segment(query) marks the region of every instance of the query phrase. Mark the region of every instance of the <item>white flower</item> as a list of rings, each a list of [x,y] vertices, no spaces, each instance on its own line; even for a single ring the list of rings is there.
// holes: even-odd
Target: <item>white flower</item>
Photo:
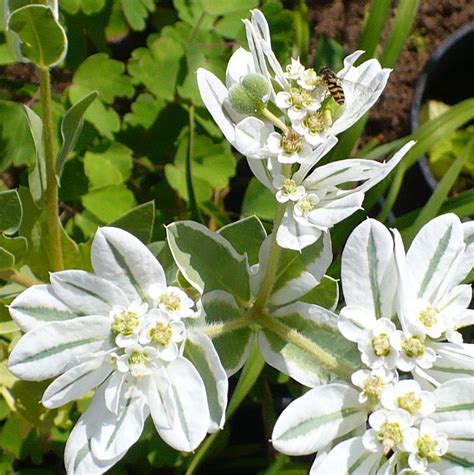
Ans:
[[[38,381],[56,377],[45,391],[42,401],[47,408],[58,407],[80,397],[88,391],[97,388],[91,404],[78,421],[68,440],[65,454],[67,473],[72,474],[103,473],[114,465],[140,437],[146,419],[150,413],[155,426],[162,439],[177,450],[193,451],[209,431],[216,431],[222,424],[226,404],[227,378],[210,339],[185,327],[183,317],[190,316],[193,303],[179,288],[167,286],[163,268],[146,246],[131,234],[119,229],[105,227],[97,231],[92,247],[92,262],[96,274],[71,270],[51,274],[51,285],[33,286],[22,293],[11,304],[10,311],[13,318],[26,333],[15,346],[9,358],[9,370],[21,379]],[[204,357],[192,362],[181,354],[187,337]],[[206,385],[215,388],[213,399],[208,401]],[[162,289],[159,293],[148,293],[149,289]]]
[[[408,412],[413,416],[417,416],[424,417],[431,414],[435,411],[435,406],[432,392],[422,390],[419,384],[413,380],[401,380],[394,385],[385,389],[382,394],[380,399],[381,403],[386,409],[391,410],[398,408],[403,409]]]
[[[277,158],[278,162],[283,164],[288,163],[303,163],[309,160],[313,163],[312,150],[302,137],[291,131],[286,134],[282,134],[274,132],[269,135],[266,146],[269,153]]]
[[[300,88],[293,87],[288,90],[277,93],[275,101],[276,106],[283,110],[285,110],[291,122],[304,119],[307,116],[309,112],[316,112],[320,107],[320,101],[311,95],[307,90]]]
[[[282,175],[277,175],[273,182],[274,187],[278,190],[276,193],[276,197],[277,201],[281,203],[285,203],[289,201],[299,201],[305,194],[305,190],[303,186],[297,186],[295,181],[290,178],[286,178]]]
[[[371,429],[367,430],[363,436],[362,442],[367,451],[373,452],[377,452],[382,449],[385,454],[392,450],[398,449],[404,442],[406,430],[413,424],[413,418],[408,412],[401,409],[396,409],[392,411],[380,410],[372,413],[369,417],[369,422]]]
[[[392,341],[399,354],[398,360],[396,363],[397,368],[406,372],[415,370],[418,367],[425,369],[431,368],[437,357],[435,351],[427,345],[428,342],[422,334],[416,333],[398,331],[392,336]]]
[[[304,72],[305,68],[301,63],[298,56],[298,58],[297,59],[291,58],[291,63],[286,66],[286,71],[284,75],[287,79],[296,80],[300,77],[300,74]]]
[[[396,382],[398,376],[396,372],[387,369],[383,367],[380,367],[375,369],[369,370],[362,369],[355,372],[351,375],[351,380],[354,385],[362,389],[361,393],[359,395],[359,402],[363,404],[368,401],[378,401],[384,392]]]
[[[317,85],[322,84],[313,68],[309,68],[301,72],[298,78],[297,83],[301,88],[311,91],[315,89]]]
[[[406,431],[403,443],[403,449],[410,453],[408,460],[410,468],[416,471],[422,472],[427,470],[429,463],[434,463],[439,462],[441,458],[448,450],[448,439],[446,434],[437,432],[436,423],[430,419],[424,419],[421,423],[420,428],[411,428]]]
[[[194,301],[188,297],[188,295],[182,290],[174,286],[164,287],[157,284],[152,284],[148,290],[148,294],[158,308],[165,312],[174,320],[179,320],[185,318],[194,318],[198,315],[193,309],[194,305]]]
[[[289,201],[280,226],[277,231],[277,242],[282,247],[296,250],[300,250],[316,241],[322,233],[327,231],[336,224],[360,209],[364,198],[364,193],[381,181],[390,173],[415,142],[409,142],[388,162],[383,164],[374,161],[353,159],[334,162],[318,167],[307,175],[312,167],[303,165],[292,177],[297,186],[303,186],[307,194],[296,203]],[[359,182],[363,183],[347,190],[346,185]]]

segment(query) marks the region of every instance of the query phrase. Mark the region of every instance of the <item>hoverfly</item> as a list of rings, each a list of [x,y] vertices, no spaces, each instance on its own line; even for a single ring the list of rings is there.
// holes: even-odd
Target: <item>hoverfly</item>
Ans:
[[[342,85],[343,84],[351,85],[354,89],[358,90],[361,95],[364,95],[369,92],[367,87],[361,84],[352,82],[343,78],[338,77],[330,68],[326,67],[322,67],[319,72],[319,76],[325,84],[327,88],[329,93],[333,98],[338,105],[342,106],[345,102],[345,94]]]

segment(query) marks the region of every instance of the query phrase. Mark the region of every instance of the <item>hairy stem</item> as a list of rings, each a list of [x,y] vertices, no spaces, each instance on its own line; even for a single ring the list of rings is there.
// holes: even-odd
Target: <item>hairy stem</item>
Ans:
[[[42,283],[31,277],[21,273],[14,269],[9,270],[1,271],[0,274],[0,279],[11,282],[16,283],[25,287],[28,287]]]
[[[248,328],[252,321],[249,317],[243,317],[224,323],[218,323],[210,325],[206,327],[197,328],[198,331],[206,335],[210,338],[215,338],[221,335],[244,328]]]
[[[55,159],[53,135],[54,133],[52,115],[52,108],[51,89],[50,74],[48,68],[39,68],[40,88],[42,110],[43,132],[44,148],[46,161],[47,185],[45,205],[45,209],[47,216],[47,223],[49,234],[47,241],[49,248],[48,252],[51,264],[51,270],[56,271],[63,270],[63,260],[61,243],[60,224],[58,213],[58,186],[55,171]]]

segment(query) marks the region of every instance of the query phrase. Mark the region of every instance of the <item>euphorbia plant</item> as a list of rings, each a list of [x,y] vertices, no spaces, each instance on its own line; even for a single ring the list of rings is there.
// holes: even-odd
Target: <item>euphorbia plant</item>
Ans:
[[[197,78],[202,98],[227,140],[246,158],[257,179],[275,195],[276,213],[270,234],[255,216],[223,226],[216,232],[195,221],[177,221],[166,226],[166,240],[154,254],[132,234],[112,226],[97,230],[92,246],[90,270],[62,270],[59,259],[52,259],[50,284],[33,285],[15,298],[9,307],[12,318],[25,333],[9,356],[9,371],[26,381],[56,378],[45,390],[42,401],[47,408],[59,407],[95,389],[93,399],[72,430],[66,446],[66,470],[72,474],[101,473],[116,464],[139,438],[149,414],[160,437],[176,450],[194,451],[208,433],[218,431],[225,423],[228,379],[259,351],[267,363],[310,389],[285,409],[274,426],[272,442],[277,450],[294,456],[318,452],[312,473],[434,473],[438,470],[462,470],[474,463],[466,445],[473,443],[474,431],[467,423],[473,416],[472,346],[463,343],[459,329],[472,323],[471,288],[462,281],[473,268],[473,226],[448,213],[430,222],[419,233],[406,254],[399,234],[370,219],[353,230],[342,256],[342,279],[345,307],[338,313],[338,282],[325,274],[333,260],[330,229],[362,207],[365,192],[384,180],[415,143],[407,142],[387,163],[343,157],[321,165],[338,140],[337,135],[355,123],[371,107],[383,91],[390,72],[373,59],[356,66],[361,51],[348,56],[337,76],[347,79],[344,104],[335,101],[322,77],[293,58],[283,69],[272,50],[269,28],[263,14],[255,9],[245,24],[250,52],[238,48],[227,65],[226,86],[209,71],[198,69]],[[45,125],[45,152],[57,165],[47,167],[48,187],[57,187],[52,170],[60,171],[64,154],[54,158],[49,147]],[[76,109],[74,133],[63,144],[75,142],[82,115]],[[45,211],[60,232],[55,205]],[[54,4],[44,7],[57,26]],[[28,39],[19,29],[19,44],[26,48]],[[87,96],[80,105],[85,110],[92,97]]]

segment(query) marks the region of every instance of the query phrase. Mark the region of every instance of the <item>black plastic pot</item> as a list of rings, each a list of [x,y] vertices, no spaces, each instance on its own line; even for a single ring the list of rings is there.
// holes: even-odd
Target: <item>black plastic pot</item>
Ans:
[[[441,101],[447,104],[452,105],[474,96],[474,21],[455,31],[441,44],[432,56],[418,80],[411,107],[411,128],[412,134],[419,126],[420,111],[422,104],[429,99]],[[438,182],[430,170],[427,159],[424,155],[418,162],[423,176],[429,187],[434,190]]]

